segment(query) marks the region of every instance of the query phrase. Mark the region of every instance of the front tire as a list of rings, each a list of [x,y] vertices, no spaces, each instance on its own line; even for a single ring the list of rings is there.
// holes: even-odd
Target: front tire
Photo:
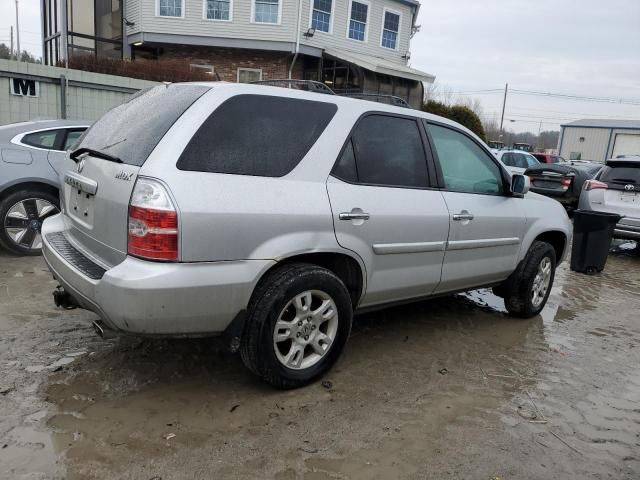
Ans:
[[[41,229],[42,224],[45,219],[59,212],[59,199],[54,195],[44,190],[29,189],[15,192],[9,195],[0,201],[0,244],[11,253],[17,255],[40,255],[42,246]]]
[[[554,247],[546,242],[535,241],[530,248],[527,255],[518,269],[509,278],[502,288],[504,295],[505,306],[510,315],[523,318],[529,318],[539,314],[544,307],[549,297],[555,276],[556,264],[556,257]]]
[[[307,264],[290,264],[267,275],[258,285],[249,305],[247,322],[244,329],[241,345],[241,356],[246,366],[270,384],[281,389],[297,388],[310,383],[330,369],[340,355],[350,334],[353,312],[350,296],[344,284],[333,272],[318,266]]]

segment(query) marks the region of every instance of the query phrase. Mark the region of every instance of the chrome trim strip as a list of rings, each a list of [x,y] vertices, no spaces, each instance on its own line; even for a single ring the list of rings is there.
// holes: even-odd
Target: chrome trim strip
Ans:
[[[520,243],[520,238],[516,237],[510,237],[508,238],[495,238],[491,239],[469,240],[451,241],[447,242],[447,250],[460,250],[482,248],[496,247],[512,245],[516,245]]]
[[[64,182],[69,185],[73,188],[82,190],[82,191],[91,195],[95,195],[97,191],[98,186],[97,182],[93,180],[78,174],[70,171],[65,174]]]
[[[413,243],[401,243],[379,244],[372,245],[375,253],[380,255],[393,254],[413,253],[432,252],[443,251],[445,248],[446,242],[417,242]]]

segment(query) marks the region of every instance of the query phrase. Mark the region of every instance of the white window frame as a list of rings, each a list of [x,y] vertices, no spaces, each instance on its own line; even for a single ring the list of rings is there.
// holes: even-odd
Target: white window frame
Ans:
[[[263,25],[281,25],[282,17],[282,8],[283,0],[278,0],[278,18],[276,23],[268,22],[259,22],[255,20],[255,10],[256,0],[251,0],[251,13],[250,22],[254,24]]]
[[[193,64],[189,64],[190,69],[195,70],[205,71],[205,73],[211,74],[213,78],[215,74],[215,69],[213,65],[207,64],[199,64],[191,63]]]
[[[327,32],[316,30],[315,33],[326,35],[333,35],[333,27],[335,12],[335,5],[338,0],[331,0],[331,7],[329,27],[329,31]],[[313,13],[314,7],[314,0],[310,0],[309,19],[309,23],[308,28],[312,28]]]
[[[262,79],[262,70],[263,69],[259,68],[237,67],[237,78],[235,82],[240,83],[239,79],[240,75],[240,71],[242,71],[259,72],[260,76],[259,81],[263,80]]]
[[[383,11],[380,34],[380,46],[388,50],[392,50],[399,51],[400,45],[400,34],[402,22],[402,12],[389,8],[385,7],[384,6]],[[399,19],[398,24],[398,28],[396,40],[396,46],[394,49],[387,47],[383,45],[383,36],[385,21],[386,14],[387,12],[398,15]]]
[[[156,0],[155,5],[155,15],[157,18],[170,19],[184,19],[185,17],[185,7],[186,1],[184,0],[180,0],[181,4],[181,16],[172,16],[160,15],[160,0]]]
[[[356,42],[360,44],[364,43],[368,43],[368,36],[370,23],[371,11],[371,3],[367,0],[350,0],[348,4],[347,20],[346,29],[346,36],[347,40]],[[351,19],[352,6],[353,2],[367,5],[367,17],[365,27],[365,31],[364,40],[360,40],[349,37],[349,30]]]
[[[203,0],[203,20],[205,20],[211,22],[232,22],[233,20],[233,8],[234,4],[233,0],[229,0],[229,18],[225,20],[221,19],[211,19],[207,17],[207,0]]]

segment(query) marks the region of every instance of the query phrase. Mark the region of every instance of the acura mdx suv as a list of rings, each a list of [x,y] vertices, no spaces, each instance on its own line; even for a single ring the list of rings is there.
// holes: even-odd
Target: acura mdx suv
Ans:
[[[557,263],[564,260],[572,231],[566,213],[557,202],[528,192],[528,178],[509,174],[476,135],[458,124],[430,114],[367,101],[260,85],[196,83],[163,85],[142,92],[97,120],[70,156],[78,166],[66,174],[60,214],[46,220],[43,227],[44,257],[61,287],[54,295],[58,304],[88,308],[100,317],[95,330],[154,336],[222,335],[252,371],[276,387],[289,388],[305,385],[328,370],[341,354],[350,333],[354,313],[403,302],[484,287],[493,287],[513,316],[530,317],[539,313],[548,299]]]

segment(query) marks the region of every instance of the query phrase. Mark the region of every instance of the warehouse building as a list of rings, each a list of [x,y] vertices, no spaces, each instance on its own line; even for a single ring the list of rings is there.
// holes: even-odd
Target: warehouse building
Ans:
[[[602,162],[610,158],[614,158],[623,155],[640,155],[640,120],[610,120],[586,119],[572,122],[561,126],[558,148],[559,155],[568,160],[585,160]]]

